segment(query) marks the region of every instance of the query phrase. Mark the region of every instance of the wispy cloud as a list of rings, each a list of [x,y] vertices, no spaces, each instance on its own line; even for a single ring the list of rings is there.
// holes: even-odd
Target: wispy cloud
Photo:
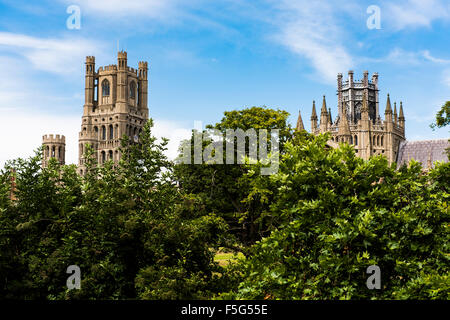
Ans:
[[[68,5],[79,5],[81,9],[82,14],[112,17],[116,18],[145,17],[157,20],[171,20],[183,12],[183,6],[188,4],[191,5],[202,0],[194,0],[187,2],[180,0],[129,0],[125,1],[121,0],[59,0]]]
[[[312,65],[320,77],[327,82],[334,83],[337,72],[338,73],[351,68],[353,64],[353,58],[345,46],[340,27],[335,18],[335,8],[324,2],[312,1],[292,1],[282,0],[277,5],[280,13],[275,23],[279,28],[279,34],[273,36],[277,41],[293,52],[307,59]]]
[[[445,59],[433,57],[428,50],[426,50],[422,52],[423,57],[428,60],[435,63],[442,64],[450,64],[450,59]]]
[[[446,20],[450,19],[450,3],[446,0],[402,0],[404,1],[386,2],[385,6],[386,10],[383,10],[392,25],[398,30],[407,28],[428,27],[436,20]]]
[[[72,74],[81,70],[79,62],[84,60],[85,56],[97,53],[101,54],[103,46],[101,42],[88,40],[83,38],[76,38],[72,37],[62,38],[44,38],[34,37],[26,35],[7,32],[0,32],[0,50],[4,52],[12,52],[17,56],[21,56],[31,63],[35,69],[61,74]]]
[[[442,65],[450,64],[450,59],[445,59],[436,57],[431,54],[429,50],[415,51],[408,51],[401,48],[395,47],[389,52],[387,56],[380,58],[365,58],[361,59],[362,61],[373,62],[381,62],[386,63],[386,62],[405,65],[406,64],[417,65],[427,63],[431,63],[435,64]]]

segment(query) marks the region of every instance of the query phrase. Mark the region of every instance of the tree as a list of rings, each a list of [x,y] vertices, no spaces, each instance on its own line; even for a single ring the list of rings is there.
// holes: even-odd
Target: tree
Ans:
[[[436,116],[436,122],[430,125],[430,127],[434,130],[437,126],[437,128],[441,128],[447,126],[450,122],[450,101],[447,101],[437,113]],[[450,161],[450,148],[449,146],[446,150],[448,157]]]
[[[275,192],[274,199],[270,205],[271,214],[280,216],[280,227],[252,247],[246,260],[234,267],[242,273],[240,286],[230,293],[222,295],[223,298],[260,299],[448,299],[450,295],[448,272],[449,220],[448,202],[449,198],[449,163],[440,163],[428,173],[424,173],[419,163],[413,161],[396,171],[395,164],[389,166],[385,157],[377,156],[365,161],[357,157],[351,146],[343,145],[338,149],[330,149],[325,146],[329,135],[308,138],[303,145],[286,142],[286,152],[282,158],[279,173],[271,177],[270,184],[264,185],[255,180],[252,192],[264,195],[268,192]],[[381,267],[381,290],[370,290],[366,287],[367,269],[371,264]]]
[[[75,166],[62,166],[53,159],[48,168],[41,169],[40,152],[28,160],[19,159],[11,163],[1,175],[2,182],[7,181],[13,168],[17,179],[16,201],[12,202],[7,197],[8,186],[0,188],[0,223],[2,227],[0,235],[0,298],[35,299],[200,299],[212,296],[217,290],[217,266],[213,260],[213,252],[221,235],[226,231],[226,224],[218,217],[200,214],[196,200],[182,195],[176,185],[172,173],[172,164],[164,155],[166,140],[159,144],[151,133],[152,121],[148,122],[139,139],[139,143],[133,143],[126,136],[122,140],[122,159],[117,166],[110,161],[101,166],[97,166],[92,148],[86,147],[86,174],[83,178],[77,175]],[[81,290],[69,290],[66,286],[66,268],[72,264],[81,268]]]
[[[436,122],[431,125],[432,128],[441,128],[447,126],[450,122],[450,101],[447,101],[436,114]]]
[[[249,244],[253,243],[264,235],[270,233],[269,226],[260,217],[261,212],[264,211],[264,204],[258,201],[252,201],[248,200],[249,192],[249,178],[245,175],[250,167],[244,164],[226,164],[226,153],[223,152],[223,164],[199,164],[195,165],[181,164],[175,166],[175,175],[184,193],[197,197],[204,204],[206,214],[214,214],[225,219],[229,226],[230,236],[237,236],[238,243]],[[222,120],[214,125],[208,125],[207,129],[217,129],[225,138],[227,129],[241,129],[245,131],[249,129],[255,129],[257,133],[259,129],[279,129],[279,137],[280,152],[284,152],[284,143],[292,137],[292,127],[286,122],[289,115],[286,111],[276,110],[263,107],[253,107],[247,109],[225,112]],[[212,142],[203,142],[203,151]],[[234,159],[237,159],[235,143]],[[188,143],[193,144],[193,137]],[[249,144],[245,146],[248,153]],[[270,150],[270,135],[268,141]],[[226,149],[224,140],[224,150]]]

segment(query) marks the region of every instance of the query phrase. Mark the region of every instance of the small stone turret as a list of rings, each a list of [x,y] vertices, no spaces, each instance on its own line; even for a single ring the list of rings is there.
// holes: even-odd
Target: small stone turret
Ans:
[[[148,113],[148,63],[144,61],[140,61],[138,64],[139,94],[139,103],[138,107],[143,111],[147,111]]]
[[[60,164],[63,165],[65,164],[65,136],[57,134],[58,135],[49,134],[51,135],[43,135],[43,154],[42,167],[44,168],[48,166],[48,163],[51,158],[57,159]]]

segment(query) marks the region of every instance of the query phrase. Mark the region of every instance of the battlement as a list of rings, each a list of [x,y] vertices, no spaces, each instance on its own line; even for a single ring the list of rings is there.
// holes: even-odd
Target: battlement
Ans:
[[[148,69],[148,62],[144,61],[139,61],[141,62],[138,62],[139,69]]]
[[[49,135],[45,135],[41,138],[43,138],[43,144],[65,144],[65,136],[63,135],[55,134],[57,135],[50,134]]]
[[[98,72],[101,73],[99,72],[104,72],[117,71],[117,65],[107,65],[109,66],[105,66],[99,67]]]
[[[342,81],[342,73],[339,73],[337,77],[338,79],[338,84],[343,88],[341,89],[356,88],[362,88],[367,86],[371,89],[376,89],[375,86],[377,85],[378,79],[378,73],[375,72],[372,76],[370,81],[368,77],[369,73],[368,71],[364,71],[364,78],[362,79],[356,79],[355,81],[354,77],[353,79],[354,73],[353,69],[348,72],[348,79],[344,81]]]
[[[137,70],[131,67],[127,67],[127,69],[128,71],[133,73],[137,75]]]
[[[121,59],[127,59],[127,52],[125,51],[119,51],[118,54],[118,58]]]
[[[95,62],[95,56],[86,56],[86,63],[90,63],[94,64]]]

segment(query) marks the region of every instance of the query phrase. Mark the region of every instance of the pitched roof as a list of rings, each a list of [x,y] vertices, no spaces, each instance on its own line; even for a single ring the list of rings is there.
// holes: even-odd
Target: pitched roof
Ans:
[[[399,147],[398,157],[397,162],[398,167],[405,163],[407,164],[412,159],[422,163],[422,168],[428,168],[430,164],[432,165],[435,161],[439,161],[448,162],[448,157],[445,149],[450,147],[449,139],[441,139],[437,140],[408,141],[402,142]]]

